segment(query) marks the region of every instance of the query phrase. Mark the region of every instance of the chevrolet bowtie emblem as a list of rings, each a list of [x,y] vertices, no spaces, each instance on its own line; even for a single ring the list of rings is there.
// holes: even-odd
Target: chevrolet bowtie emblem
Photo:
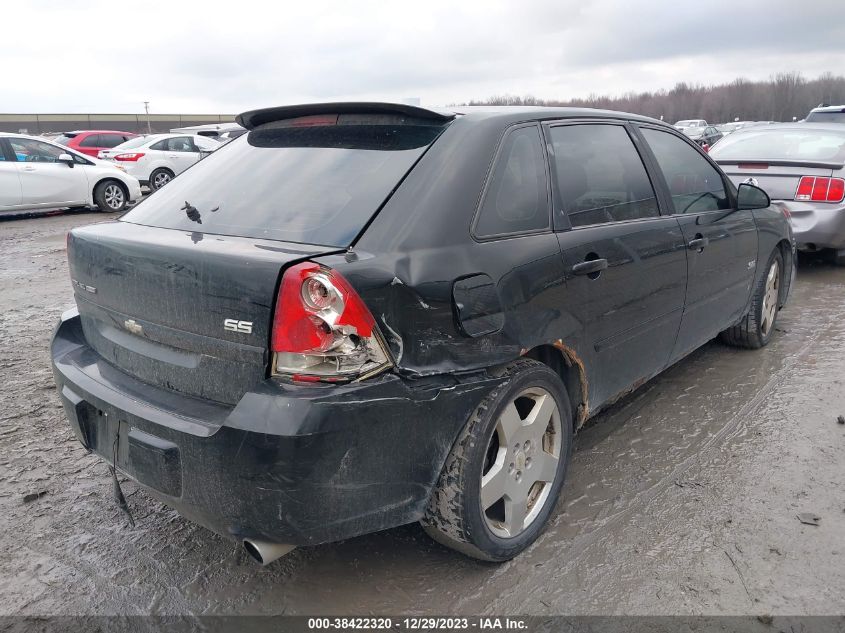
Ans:
[[[134,320],[130,319],[124,322],[125,329],[134,334],[139,335],[143,335],[143,327]]]

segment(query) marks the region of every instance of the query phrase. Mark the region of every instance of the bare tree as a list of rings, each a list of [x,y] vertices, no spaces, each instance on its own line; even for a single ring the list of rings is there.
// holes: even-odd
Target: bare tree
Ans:
[[[522,97],[506,94],[479,101],[471,101],[468,105],[527,105],[574,106],[618,110],[641,114],[672,122],[682,119],[703,118],[713,123],[729,122],[735,120],[768,120],[791,121],[794,117],[803,118],[810,109],[822,103],[845,104],[845,77],[828,72],[812,80],[807,80],[798,71],[776,73],[767,81],[754,82],[744,78],[738,78],[726,84],[705,86],[680,82],[670,89],[653,92],[629,93],[619,96],[591,94],[585,98],[562,100],[543,100],[530,95]]]

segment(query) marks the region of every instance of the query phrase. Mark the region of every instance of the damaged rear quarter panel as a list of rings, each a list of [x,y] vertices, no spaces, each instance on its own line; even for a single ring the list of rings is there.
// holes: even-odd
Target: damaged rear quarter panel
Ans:
[[[472,240],[469,229],[497,146],[510,122],[497,121],[466,125],[460,120],[454,122],[416,166],[348,254],[323,257],[320,261],[338,270],[351,282],[371,310],[389,346],[399,373],[409,377],[480,370],[515,360],[526,350],[564,340],[571,351],[579,349],[581,324],[566,311],[566,275],[557,237],[552,231],[482,242]],[[505,322],[499,331],[472,337],[460,328],[453,293],[454,282],[476,275],[488,275],[494,284]]]

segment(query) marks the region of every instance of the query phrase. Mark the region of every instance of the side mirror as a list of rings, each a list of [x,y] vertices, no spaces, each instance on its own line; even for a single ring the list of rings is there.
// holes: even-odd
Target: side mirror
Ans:
[[[66,164],[68,167],[73,168],[74,166],[74,159],[70,154],[64,153],[58,156],[58,161]]]
[[[739,210],[750,210],[767,208],[771,203],[770,198],[766,192],[758,187],[747,183],[743,183],[738,186],[737,205]]]

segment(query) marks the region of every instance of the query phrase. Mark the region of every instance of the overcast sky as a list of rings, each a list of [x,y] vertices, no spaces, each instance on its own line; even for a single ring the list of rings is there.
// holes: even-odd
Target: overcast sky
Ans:
[[[845,0],[710,0],[705,2],[650,0],[462,0],[413,2],[364,0],[276,2],[179,0],[9,0],[3,3],[3,43],[0,47],[0,112],[141,112],[146,99],[154,113],[234,113],[258,107],[318,100],[397,100],[419,96],[423,105],[442,105],[508,93],[558,99],[672,87],[678,81],[709,84],[729,81],[738,76],[761,80],[780,70],[796,70],[811,78],[825,71],[845,74]]]

